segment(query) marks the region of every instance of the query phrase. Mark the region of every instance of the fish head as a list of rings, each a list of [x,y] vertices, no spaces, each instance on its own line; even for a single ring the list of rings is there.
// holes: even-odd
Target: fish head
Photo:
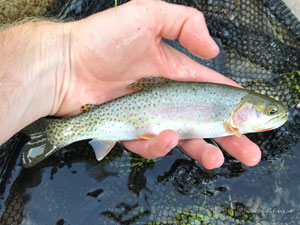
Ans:
[[[279,127],[285,123],[288,119],[288,108],[284,104],[266,96],[252,92],[242,98],[240,103],[237,108],[231,115],[231,126],[239,129],[240,133],[246,133],[261,132],[270,130],[275,129]]]

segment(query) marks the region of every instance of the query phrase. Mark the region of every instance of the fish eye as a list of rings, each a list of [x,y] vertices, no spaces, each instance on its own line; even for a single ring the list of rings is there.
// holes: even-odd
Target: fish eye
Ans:
[[[278,107],[273,105],[268,107],[267,106],[266,113],[267,115],[271,116],[277,113],[278,111]]]

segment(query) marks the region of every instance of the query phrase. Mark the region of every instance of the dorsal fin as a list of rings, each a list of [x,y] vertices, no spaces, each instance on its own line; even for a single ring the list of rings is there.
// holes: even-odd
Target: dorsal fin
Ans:
[[[147,87],[152,86],[170,81],[169,79],[160,77],[154,77],[150,76],[148,77],[144,77],[139,79],[133,83],[129,85],[128,84],[128,88],[132,89],[136,91],[139,91]]]

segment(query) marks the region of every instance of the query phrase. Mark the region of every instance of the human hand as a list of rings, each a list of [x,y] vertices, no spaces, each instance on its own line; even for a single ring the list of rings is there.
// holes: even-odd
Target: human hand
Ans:
[[[158,76],[181,81],[193,81],[223,83],[238,86],[235,82],[197,63],[181,53],[162,42],[161,38],[178,39],[180,43],[194,54],[202,58],[211,58],[216,56],[219,51],[217,46],[209,35],[203,15],[195,9],[166,3],[159,1],[141,1],[137,0],[118,7],[116,14],[114,8],[79,21],[65,24],[70,33],[67,54],[67,62],[64,80],[60,90],[56,99],[62,99],[54,104],[50,113],[59,116],[67,116],[77,114],[81,106],[85,104],[100,104],[131,92],[127,86],[140,78],[147,76]],[[167,130],[150,140],[125,141],[124,145],[130,150],[147,158],[153,158],[162,156],[168,153],[172,148],[178,144],[185,150],[186,154],[198,161],[205,167],[210,169],[222,166],[224,159],[222,152],[216,147],[206,142],[202,139],[198,139],[179,141],[175,131]],[[261,155],[259,148],[245,136],[240,137],[231,136],[215,139],[226,151],[246,165],[254,165],[259,162]]]

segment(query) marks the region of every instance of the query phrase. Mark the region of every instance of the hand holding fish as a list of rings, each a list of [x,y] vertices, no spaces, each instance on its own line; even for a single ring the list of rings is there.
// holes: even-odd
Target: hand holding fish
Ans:
[[[218,54],[218,48],[209,35],[203,15],[195,9],[169,4],[159,1],[144,1],[136,0],[118,7],[116,12],[112,9],[94,15],[80,21],[59,24],[46,22],[24,25],[2,32],[1,58],[6,59],[11,51],[5,51],[8,33],[21,32],[30,33],[31,40],[14,37],[12,41],[17,40],[17,44],[25,50],[20,52],[19,57],[22,62],[11,74],[18,70],[25,77],[14,79],[23,84],[18,86],[13,82],[6,86],[6,93],[13,93],[15,88],[22,87],[12,97],[17,97],[9,102],[15,101],[19,103],[11,106],[6,110],[0,110],[1,132],[10,122],[15,125],[9,133],[15,132],[37,119],[46,115],[67,116],[78,114],[81,106],[85,104],[100,104],[132,92],[127,86],[145,76],[157,76],[180,81],[192,81],[222,83],[234,86],[239,85],[218,73],[199,64],[162,42],[161,38],[178,39],[180,43],[194,54],[202,58],[212,58]],[[177,133],[171,130],[165,130],[155,137],[149,140],[124,141],[124,145],[130,150],[147,158],[153,158],[165,155],[178,143],[190,157],[200,162],[204,167],[211,169],[221,166],[224,160],[223,154],[217,147],[207,143],[202,139],[196,139],[180,141]],[[214,139],[229,153],[243,163],[250,166],[258,163],[262,154],[258,147],[243,134],[240,138],[233,136],[224,137]],[[13,120],[4,121],[10,114],[15,116],[16,120],[12,123]],[[1,74],[0,82],[4,82],[8,78]],[[32,48],[28,51],[29,47],[24,48],[27,40]],[[29,62],[33,62],[32,67],[28,66]],[[8,68],[3,60],[2,65]],[[18,113],[19,107],[24,107]],[[5,135],[0,141],[5,141]]]
[[[116,12],[112,9],[72,24],[71,53],[71,69],[74,80],[64,97],[64,101],[55,110],[57,115],[66,115],[79,112],[79,106],[87,103],[94,104],[99,104],[131,92],[126,86],[143,77],[154,75],[180,81],[196,81],[222,83],[239,86],[234,82],[212,70],[201,65],[164,43],[160,38],[178,39],[180,43],[194,54],[202,58],[211,58],[216,56],[220,50],[210,36],[206,26],[204,17],[198,10],[187,7],[179,6],[158,1],[135,1],[118,7]],[[150,140],[128,141],[124,142],[125,146],[132,151],[148,158],[155,158],[167,154],[172,148],[178,144],[178,136],[176,132],[170,130],[166,130],[156,137]],[[195,159],[207,168],[211,169],[221,166],[224,160],[222,152],[216,147],[206,142],[202,139],[179,141],[181,146],[189,156]],[[240,137],[231,136],[224,138],[219,138],[215,140],[232,155],[247,165],[255,165],[260,159],[261,154],[259,148],[246,137]]]

